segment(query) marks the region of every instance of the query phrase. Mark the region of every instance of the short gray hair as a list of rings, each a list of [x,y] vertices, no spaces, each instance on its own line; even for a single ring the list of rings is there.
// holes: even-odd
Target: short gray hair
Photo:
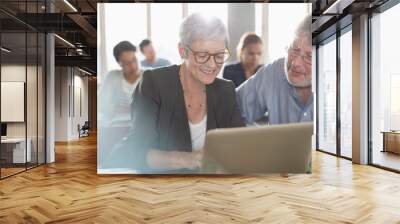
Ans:
[[[228,32],[226,27],[220,19],[216,17],[208,17],[203,14],[198,13],[194,13],[185,18],[180,27],[179,38],[180,36],[180,43],[191,46],[195,42],[199,40],[205,41],[214,40],[223,40],[225,44],[225,47],[228,47],[229,39]]]
[[[310,14],[306,15],[298,25],[296,28],[293,39],[294,42],[298,37],[302,36],[305,36],[311,43],[312,41],[311,25],[311,21],[312,21]]]

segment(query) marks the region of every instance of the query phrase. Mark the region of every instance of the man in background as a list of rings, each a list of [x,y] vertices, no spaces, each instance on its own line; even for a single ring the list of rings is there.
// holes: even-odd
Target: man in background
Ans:
[[[171,64],[167,59],[159,58],[157,58],[156,53],[153,46],[152,41],[148,39],[144,39],[139,45],[141,53],[144,55],[145,59],[141,61],[141,65],[144,69],[149,68],[154,69],[152,68],[156,68],[168,66]]]

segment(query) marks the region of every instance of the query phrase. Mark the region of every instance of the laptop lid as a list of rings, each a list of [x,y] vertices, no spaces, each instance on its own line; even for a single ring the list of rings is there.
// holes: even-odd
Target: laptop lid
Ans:
[[[236,128],[220,129],[212,130],[207,133],[205,145],[202,172],[206,173],[247,174],[287,173],[303,173],[310,172],[311,155],[313,127],[313,123],[293,123],[291,124]]]

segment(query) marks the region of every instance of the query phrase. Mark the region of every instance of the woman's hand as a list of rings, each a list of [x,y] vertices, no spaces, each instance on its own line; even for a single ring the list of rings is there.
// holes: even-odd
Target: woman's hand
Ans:
[[[185,169],[195,169],[201,167],[202,160],[203,150],[197,150],[192,152],[172,151],[167,152],[158,150],[150,150],[147,158],[149,166],[155,168],[168,170]]]
[[[171,166],[175,168],[176,169],[185,169],[183,168],[190,169],[195,169],[201,167],[202,157],[202,150],[196,150],[198,151],[188,152],[172,151],[170,155],[172,161]]]

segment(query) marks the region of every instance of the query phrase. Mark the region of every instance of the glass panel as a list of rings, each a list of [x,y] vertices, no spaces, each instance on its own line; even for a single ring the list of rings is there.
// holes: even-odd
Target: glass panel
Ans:
[[[7,23],[3,23],[1,29],[1,88],[2,97],[1,101],[2,141],[0,149],[0,157],[1,177],[5,177],[35,166],[45,161],[44,141],[45,115],[45,106],[44,102],[45,98],[44,72],[45,56],[45,38],[44,34],[40,34],[21,23],[10,18]],[[2,1],[0,5],[12,9],[19,16],[24,16],[24,12],[31,13],[43,13],[45,10],[45,0],[40,1]],[[3,19],[8,17],[5,15],[0,15]],[[41,137],[37,136],[40,131]]]
[[[321,150],[336,154],[336,40],[334,39],[326,44],[319,47],[318,52],[318,108],[318,114],[319,118],[318,127],[318,148]]]
[[[351,30],[340,37],[340,70],[341,68],[340,77],[340,109],[341,131],[341,155],[351,158],[352,156],[352,35]]]
[[[398,54],[400,51],[400,45],[397,43],[400,38],[400,33],[393,27],[398,27],[398,21],[400,21],[400,5],[397,5],[392,8],[380,14],[375,15],[372,19],[372,61],[372,78],[371,82],[372,94],[371,104],[372,138],[372,163],[393,169],[400,170],[400,107],[399,103],[400,89],[400,70],[398,58]]]
[[[38,69],[37,65],[38,61],[37,52],[38,38],[36,32],[27,32],[27,54],[27,79],[26,86],[27,90],[26,97],[27,108],[26,106],[27,114],[27,148],[30,152],[27,164],[28,168],[33,167],[37,165],[37,131],[38,133],[37,126],[37,108],[37,89],[37,79]]]
[[[45,61],[46,57],[45,50],[45,36],[43,33],[38,35],[39,40],[38,45],[38,61],[39,59],[38,68],[38,163],[41,164],[45,163],[45,68]]]
[[[317,88],[316,82],[317,84],[317,77],[316,79],[317,73],[317,49],[316,45],[313,45],[312,56],[312,91],[314,94],[315,97],[316,95],[315,93],[317,92],[316,88]],[[316,122],[313,123],[314,133],[312,137],[312,149],[315,150],[317,149],[317,136],[315,132],[316,132],[318,123]],[[315,102],[313,110],[316,111],[317,111],[316,106],[317,106]]]
[[[4,130],[2,134],[1,147],[1,154],[2,178],[25,170],[25,165],[26,159],[30,160],[30,151],[26,152],[26,134],[25,111],[26,72],[26,32],[15,33],[1,33],[1,44],[2,48],[7,50],[1,50],[1,120]]]
[[[180,24],[182,20],[182,3],[177,4],[151,4],[152,23],[151,26],[151,35],[154,47],[157,51],[157,56],[162,58],[167,59],[174,64],[179,64],[181,61],[178,50],[179,34],[179,30]]]
[[[37,98],[38,98],[37,78],[38,70],[37,63],[38,65],[38,35],[36,31],[28,29],[27,32],[27,66],[26,95],[26,114],[27,119],[26,123],[27,127],[27,150],[31,152],[31,153],[27,155],[31,157],[27,161],[27,167],[29,168],[33,167],[37,165],[38,155],[37,151],[38,149],[37,137],[38,127],[38,110],[37,106],[38,102]],[[37,13],[39,10],[38,2],[34,1],[35,2],[27,2],[26,13]],[[32,19],[36,19],[39,17],[35,17]],[[39,21],[31,21],[36,23]]]

